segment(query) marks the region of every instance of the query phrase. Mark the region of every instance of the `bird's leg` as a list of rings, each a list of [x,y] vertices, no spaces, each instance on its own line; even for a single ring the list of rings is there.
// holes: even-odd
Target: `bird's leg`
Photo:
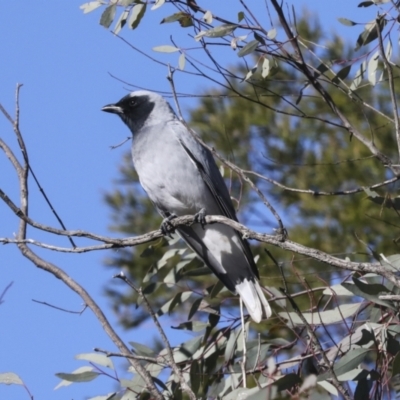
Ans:
[[[166,217],[163,220],[160,227],[161,231],[164,236],[169,236],[172,240],[172,235],[171,235],[175,230],[174,226],[171,224],[171,220],[177,218],[177,215],[173,213],[168,213]]]
[[[206,221],[205,216],[206,218],[206,212],[205,208],[203,208],[195,214],[194,219],[195,222],[200,223],[204,231],[204,226],[206,225]]]

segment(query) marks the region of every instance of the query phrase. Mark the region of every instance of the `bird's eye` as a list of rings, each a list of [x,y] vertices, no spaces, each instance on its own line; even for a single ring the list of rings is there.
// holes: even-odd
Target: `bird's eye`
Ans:
[[[135,106],[136,104],[136,100],[135,99],[131,99],[129,102],[130,107],[131,106]]]

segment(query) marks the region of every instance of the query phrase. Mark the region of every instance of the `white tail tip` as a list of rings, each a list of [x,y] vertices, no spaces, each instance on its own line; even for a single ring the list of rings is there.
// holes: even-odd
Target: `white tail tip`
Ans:
[[[259,323],[263,317],[268,318],[272,315],[272,312],[269,304],[257,280],[251,281],[245,280],[235,286],[237,291],[244,303],[250,315],[255,322]]]

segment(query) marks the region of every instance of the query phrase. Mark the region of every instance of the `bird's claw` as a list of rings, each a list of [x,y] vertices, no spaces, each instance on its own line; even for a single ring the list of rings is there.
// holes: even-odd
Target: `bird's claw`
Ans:
[[[171,238],[172,240],[172,233],[174,233],[175,229],[175,227],[171,224],[171,220],[177,218],[177,215],[172,213],[173,214],[170,214],[165,218],[163,220],[160,227],[162,234]]]
[[[280,228],[278,229],[274,229],[274,233],[276,236],[280,236],[280,241],[283,242],[288,238],[288,233],[286,229],[287,228]]]
[[[194,222],[199,223],[200,223],[204,231],[204,227],[206,224],[206,211],[203,207],[200,211],[195,214],[194,218]]]

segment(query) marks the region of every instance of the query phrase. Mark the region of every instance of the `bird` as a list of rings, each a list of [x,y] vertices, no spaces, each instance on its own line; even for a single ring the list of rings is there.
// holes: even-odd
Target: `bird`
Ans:
[[[143,90],[138,90],[126,95],[116,103],[106,105],[100,110],[118,115],[132,132],[132,159],[141,185],[160,214],[164,219],[161,228],[165,234],[170,220],[178,216],[194,215],[196,222],[189,226],[178,226],[176,231],[186,243],[212,271],[232,293],[239,295],[252,319],[258,323],[263,319],[271,316],[272,312],[259,283],[259,274],[248,242],[234,229],[221,223],[205,224],[205,215],[220,215],[238,221],[228,189],[211,152],[197,141],[190,131],[177,116],[168,102],[160,95],[154,92]]]

